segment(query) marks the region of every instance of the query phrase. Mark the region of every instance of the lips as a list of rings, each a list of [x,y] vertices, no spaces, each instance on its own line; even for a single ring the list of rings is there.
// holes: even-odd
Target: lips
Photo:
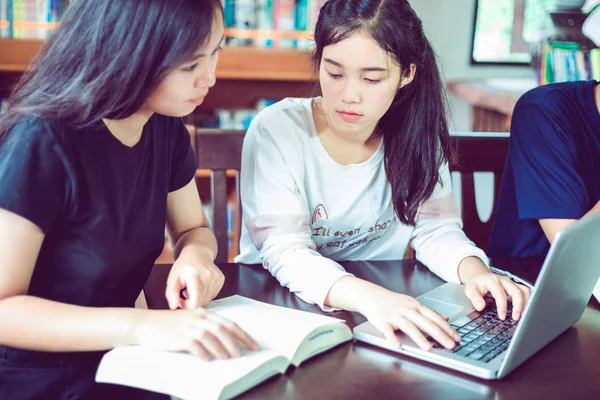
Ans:
[[[345,111],[337,111],[338,114],[341,118],[342,119],[347,122],[354,122],[358,120],[363,116],[361,115],[353,112]]]
[[[188,100],[192,103],[198,105],[202,104],[203,100],[204,100],[204,96],[194,99],[190,100]]]

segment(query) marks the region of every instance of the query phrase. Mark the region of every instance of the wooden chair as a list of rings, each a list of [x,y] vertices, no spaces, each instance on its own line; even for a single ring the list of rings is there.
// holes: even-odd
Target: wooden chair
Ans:
[[[211,201],[213,209],[211,227],[217,239],[219,249],[216,262],[226,263],[228,259],[229,247],[229,240],[227,230],[227,209],[228,199],[227,170],[236,170],[235,189],[237,211],[241,211],[241,204],[239,200],[239,173],[241,165],[241,156],[243,140],[245,131],[236,131],[213,129],[198,129],[195,136],[195,145],[198,169],[204,169],[211,170]]]
[[[479,248],[486,250],[496,210],[496,206],[503,172],[508,151],[509,133],[478,133],[458,134],[452,134],[451,143],[457,152],[457,159],[450,163],[450,170],[461,172],[461,196],[463,227],[465,233]],[[473,172],[492,172],[494,177],[494,188],[492,212],[488,221],[482,222],[477,212]]]
[[[486,249],[495,214],[501,179],[508,150],[508,133],[452,133],[451,144],[456,150],[457,158],[451,162],[450,169],[461,173],[461,192],[462,218],[466,235],[480,248]],[[241,154],[244,131],[228,131],[201,129],[195,134],[195,143],[199,169],[212,169],[211,182],[211,199],[213,206],[213,214],[211,225],[216,236],[219,248],[217,262],[227,262],[229,249],[229,240],[227,230],[227,206],[228,202],[227,179],[227,170],[237,170],[235,190],[238,220],[241,215],[241,204],[239,198],[239,172],[241,165]],[[494,188],[492,213],[488,221],[483,222],[478,215],[475,196],[474,172],[492,172],[494,177]],[[404,258],[414,258],[414,253],[411,248]],[[239,225],[235,232],[239,235]]]

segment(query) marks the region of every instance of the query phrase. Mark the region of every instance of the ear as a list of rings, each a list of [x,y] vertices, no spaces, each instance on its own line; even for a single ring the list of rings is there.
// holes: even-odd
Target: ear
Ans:
[[[400,82],[399,88],[402,88],[407,85],[411,83],[414,79],[416,71],[416,65],[411,63],[408,69],[405,70],[401,79]]]

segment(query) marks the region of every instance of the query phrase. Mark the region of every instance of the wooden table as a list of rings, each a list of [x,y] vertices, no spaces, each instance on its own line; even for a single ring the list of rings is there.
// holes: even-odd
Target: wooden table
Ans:
[[[242,399],[448,399],[600,399],[600,304],[592,298],[580,321],[500,381],[486,381],[406,357],[358,342],[344,344],[330,351],[315,357],[296,369],[290,368],[284,376],[275,377],[243,394]],[[346,268],[357,276],[380,284],[392,290],[417,296],[443,283],[419,262],[412,260],[399,261],[357,262],[342,263]],[[219,297],[237,294],[274,304],[319,313],[318,307],[306,304],[284,288],[260,266],[220,265],[226,277],[226,283]],[[534,282],[541,265],[540,259],[492,260],[495,266],[506,269]],[[151,292],[162,294],[170,265],[156,265],[147,287]],[[340,311],[332,315],[345,319],[351,328],[365,320],[360,314]],[[166,308],[166,301],[160,295],[147,299],[150,308]]]

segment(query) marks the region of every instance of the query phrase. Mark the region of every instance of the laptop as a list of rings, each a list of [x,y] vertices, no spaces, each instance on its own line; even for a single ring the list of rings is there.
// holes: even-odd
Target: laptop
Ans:
[[[400,332],[396,333],[401,345],[395,349],[369,321],[356,326],[353,333],[356,339],[373,345],[485,379],[501,379],[580,319],[587,305],[600,274],[600,213],[596,213],[582,219],[558,233],[550,248],[528,302],[518,323],[511,319],[510,306],[505,321],[498,320],[493,299],[486,297],[487,307],[480,313],[476,311],[464,293],[464,286],[453,283],[446,283],[418,297],[419,301],[443,315],[449,317],[449,322],[459,333],[463,339],[451,351],[436,343],[431,351],[424,351],[406,335]]]

